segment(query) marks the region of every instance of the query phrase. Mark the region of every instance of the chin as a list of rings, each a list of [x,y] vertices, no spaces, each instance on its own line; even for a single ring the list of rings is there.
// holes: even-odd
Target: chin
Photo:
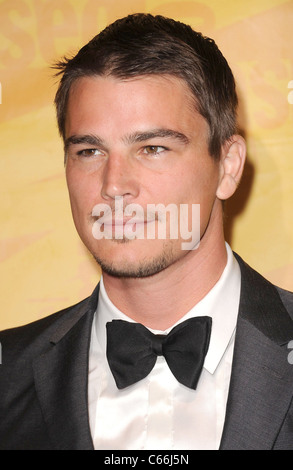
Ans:
[[[122,256],[119,250],[110,250],[110,256],[103,255],[99,253],[92,254],[103,271],[109,275],[118,278],[144,278],[156,275],[167,268],[176,261],[173,245],[170,243],[165,243],[163,246],[161,251],[156,256],[153,251],[152,255],[146,255],[142,257],[143,251],[142,249],[138,250],[128,250],[128,248]],[[120,245],[124,242],[120,239]],[[115,256],[115,251],[116,251],[117,256]]]

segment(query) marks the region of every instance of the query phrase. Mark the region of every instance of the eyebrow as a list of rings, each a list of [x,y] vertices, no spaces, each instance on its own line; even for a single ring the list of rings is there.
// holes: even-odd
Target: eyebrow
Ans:
[[[177,140],[186,145],[190,142],[189,138],[184,134],[180,132],[171,129],[159,128],[157,129],[152,129],[148,131],[140,132],[135,132],[123,138],[123,141],[129,144],[140,142],[144,142],[156,138],[171,138]],[[99,136],[91,134],[84,135],[73,135],[67,138],[65,141],[64,147],[65,151],[72,145],[85,144],[91,145],[97,147],[105,147],[105,143]]]
[[[72,145],[85,144],[91,145],[96,147],[100,147],[103,146],[103,141],[98,136],[90,134],[86,135],[73,135],[69,137],[65,140],[64,147],[65,151],[66,150]]]
[[[170,138],[178,140],[184,144],[188,144],[190,142],[187,136],[180,132],[171,129],[159,128],[143,132],[136,132],[126,137],[126,142],[129,143],[143,142],[151,139],[158,138]]]

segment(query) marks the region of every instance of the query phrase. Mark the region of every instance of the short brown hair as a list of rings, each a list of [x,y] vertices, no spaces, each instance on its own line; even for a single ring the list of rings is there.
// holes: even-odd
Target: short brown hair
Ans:
[[[143,14],[139,13],[125,17],[114,22],[97,35],[72,58],[65,58],[54,66],[58,70],[57,74],[62,76],[55,99],[58,124],[60,133],[65,139],[65,129],[66,111],[69,91],[72,84],[76,79],[86,76],[112,76],[122,79],[127,79],[135,76],[168,74],[185,80],[194,96],[197,111],[205,118],[209,126],[209,154],[215,158],[219,158],[222,146],[236,131],[236,112],[238,103],[234,78],[231,70],[226,60],[213,40],[195,31],[188,25],[159,15]]]

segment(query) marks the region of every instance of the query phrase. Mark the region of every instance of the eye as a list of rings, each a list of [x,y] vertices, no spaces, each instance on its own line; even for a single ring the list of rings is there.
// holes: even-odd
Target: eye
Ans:
[[[143,152],[144,154],[152,156],[153,155],[157,155],[167,150],[166,147],[153,145],[149,145],[149,146],[144,147]]]
[[[102,152],[99,150],[94,148],[90,148],[88,149],[84,149],[77,152],[77,155],[83,157],[87,157],[85,158],[92,157],[102,155]]]

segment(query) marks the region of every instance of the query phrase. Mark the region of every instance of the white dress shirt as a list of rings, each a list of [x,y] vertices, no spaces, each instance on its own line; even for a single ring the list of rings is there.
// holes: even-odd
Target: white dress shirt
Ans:
[[[209,349],[204,363],[204,367],[196,390],[192,390],[179,383],[171,373],[163,356],[158,357],[155,367],[145,379],[122,390],[118,390],[106,359],[106,323],[115,319],[133,321],[115,307],[107,295],[102,277],[100,283],[100,290],[98,306],[93,324],[89,360],[89,384],[88,393],[90,426],[95,449],[150,450],[218,450],[223,429],[232,363],[235,330],[238,312],[241,280],[239,266],[233,255],[231,248],[226,244],[228,258],[226,266],[220,279],[207,295],[175,324],[196,316],[211,316],[213,322]],[[150,330],[157,334],[167,334],[175,325],[165,331]]]

